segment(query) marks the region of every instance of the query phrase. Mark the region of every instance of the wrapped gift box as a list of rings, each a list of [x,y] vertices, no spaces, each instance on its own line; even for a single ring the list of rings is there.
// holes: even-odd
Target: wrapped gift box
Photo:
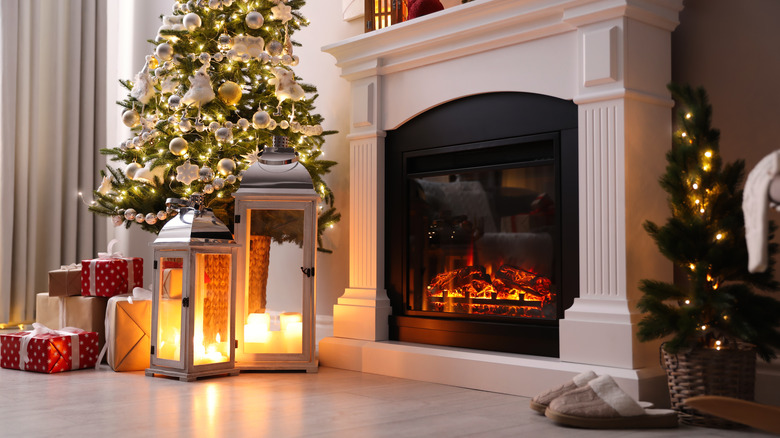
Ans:
[[[49,296],[76,296],[81,295],[81,265],[75,265],[63,266],[57,270],[49,271]]]
[[[162,296],[165,298],[182,298],[182,278],[183,268],[167,268],[163,270],[163,275]]]
[[[20,332],[0,335],[0,364],[1,368],[15,369],[46,373],[54,373],[77,369],[94,367],[99,353],[97,333],[71,328],[63,330],[53,330],[35,322],[33,331]]]
[[[117,295],[131,293],[135,287],[143,287],[143,259],[136,257],[120,257],[116,256],[82,261],[81,282],[81,296],[92,296],[111,297]]]
[[[39,293],[36,297],[36,322],[53,329],[60,329],[64,327],[73,327],[98,333],[99,347],[105,343],[105,320],[108,298],[102,297],[71,296],[65,297],[53,297],[46,293]]]
[[[144,370],[150,366],[151,325],[152,301],[148,299],[134,299],[129,295],[121,295],[109,298],[105,323],[106,327],[108,364],[115,371],[131,371]]]

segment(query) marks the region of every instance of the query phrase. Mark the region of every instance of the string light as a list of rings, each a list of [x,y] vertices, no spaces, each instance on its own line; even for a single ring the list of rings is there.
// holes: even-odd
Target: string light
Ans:
[[[702,325],[701,327],[701,331],[702,329],[703,331],[707,329],[707,326],[706,325]]]
[[[696,264],[691,263],[690,265],[689,263],[689,268],[691,271],[695,271],[696,266],[694,265]]]
[[[693,183],[692,186],[693,189],[696,190],[699,188],[699,187],[697,183]]]
[[[691,304],[690,303],[690,300],[687,299],[683,302],[687,305]]]
[[[721,233],[718,233],[716,236],[716,240],[721,240],[723,236]]]
[[[691,113],[687,113],[685,116],[686,119],[690,119],[692,116],[692,114]]]
[[[710,151],[706,151],[704,155],[706,156],[704,157],[711,158],[712,156],[712,152]]]

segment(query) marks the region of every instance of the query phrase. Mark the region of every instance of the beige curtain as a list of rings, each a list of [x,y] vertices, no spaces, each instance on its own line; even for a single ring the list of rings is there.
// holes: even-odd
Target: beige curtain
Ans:
[[[33,322],[35,315],[35,294],[48,289],[48,271],[95,255],[98,248],[105,248],[106,221],[91,214],[77,196],[82,190],[87,200],[98,181],[98,170],[104,167],[104,159],[98,152],[105,143],[105,2],[98,0],[2,0],[0,6],[0,170],[0,324]]]

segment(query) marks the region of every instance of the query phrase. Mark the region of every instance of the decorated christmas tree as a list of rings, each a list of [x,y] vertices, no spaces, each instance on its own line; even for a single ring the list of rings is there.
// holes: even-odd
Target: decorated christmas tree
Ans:
[[[644,227],[656,242],[662,254],[688,275],[685,280],[673,284],[651,280],[642,280],[640,287],[644,294],[637,306],[645,314],[639,325],[638,338],[644,341],[670,336],[664,347],[671,354],[685,349],[708,348],[720,349],[735,348],[739,341],[755,345],[758,355],[767,361],[777,355],[773,349],[780,348],[780,302],[758,290],[774,293],[780,285],[774,280],[773,267],[777,245],[769,243],[769,268],[763,273],[749,273],[748,257],[742,208],[744,165],[742,160],[724,164],[719,155],[719,132],[711,127],[712,108],[704,89],[687,86],[669,85],[678,106],[677,125],[672,148],[667,154],[666,172],[660,179],[660,184],[668,194],[668,202],[672,215],[662,227],[648,220]]]
[[[319,217],[319,239],[323,229],[339,220],[340,216],[333,207],[334,197],[323,177],[337,163],[322,159],[324,136],[331,133],[322,129],[323,118],[315,113],[316,87],[299,81],[292,70],[299,62],[291,35],[309,22],[299,12],[305,0],[192,0],[174,2],[172,14],[164,17],[145,63],[133,80],[120,82],[130,93],[121,103],[123,124],[131,128],[132,136],[117,146],[101,150],[113,160],[102,173],[103,182],[94,193],[93,212],[112,217],[116,225],[136,223],[145,230],[157,233],[175,210],[166,207],[167,198],[188,198],[194,193],[202,193],[209,208],[232,229],[233,213],[233,193],[238,189],[244,171],[257,160],[265,145],[271,146],[274,136],[286,137],[299,155],[299,160],[308,170],[323,201]]]

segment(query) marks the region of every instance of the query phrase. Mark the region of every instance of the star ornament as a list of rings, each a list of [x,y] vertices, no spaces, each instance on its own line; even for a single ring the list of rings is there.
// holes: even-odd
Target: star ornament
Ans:
[[[176,176],[176,180],[190,186],[191,183],[199,178],[199,166],[192,164],[189,160],[176,168],[177,175]]]
[[[282,21],[282,23],[286,23],[293,18],[292,11],[291,13],[292,8],[284,3],[280,3],[270,9],[272,14],[271,19],[274,20]]]
[[[261,153],[258,148],[257,146],[252,153],[241,155],[248,164],[250,166],[259,161],[261,154]]]

